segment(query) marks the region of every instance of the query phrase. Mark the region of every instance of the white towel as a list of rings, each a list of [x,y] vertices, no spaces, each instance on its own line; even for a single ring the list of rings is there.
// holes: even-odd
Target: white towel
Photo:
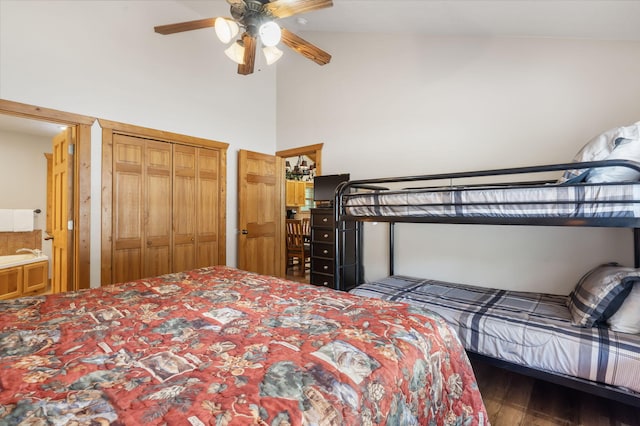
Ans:
[[[13,212],[13,232],[29,232],[34,230],[34,213],[33,209],[15,209]]]
[[[0,209],[0,232],[13,232],[13,209]]]

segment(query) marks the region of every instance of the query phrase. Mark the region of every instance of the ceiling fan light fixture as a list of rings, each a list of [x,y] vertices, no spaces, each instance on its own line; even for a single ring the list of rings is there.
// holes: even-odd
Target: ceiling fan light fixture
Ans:
[[[273,21],[268,21],[261,25],[259,29],[259,34],[262,42],[264,46],[270,47],[275,46],[280,42],[281,38],[281,30],[277,23]]]
[[[241,45],[239,41],[236,41],[229,47],[225,50],[225,54],[232,60],[238,64],[243,65],[244,63],[244,52],[245,48]]]
[[[215,19],[215,24],[214,26],[216,34],[220,41],[226,44],[230,42],[239,32],[239,28],[238,24],[234,21],[230,20],[220,17]]]
[[[283,51],[274,46],[267,46],[262,49],[266,60],[267,65],[271,65],[279,60],[283,55]]]

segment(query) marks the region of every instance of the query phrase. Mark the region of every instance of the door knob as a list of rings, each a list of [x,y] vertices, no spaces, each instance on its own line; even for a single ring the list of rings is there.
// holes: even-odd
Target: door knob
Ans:
[[[248,230],[244,229],[242,231],[241,229],[241,233],[242,235],[246,235],[248,234]]]

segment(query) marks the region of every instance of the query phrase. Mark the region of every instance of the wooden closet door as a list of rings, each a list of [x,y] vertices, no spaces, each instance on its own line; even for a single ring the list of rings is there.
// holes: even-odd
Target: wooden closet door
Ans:
[[[113,249],[112,260],[113,282],[123,282],[161,274],[168,272],[171,264],[171,197],[171,145],[166,143],[150,141],[140,138],[116,134],[113,141]]]
[[[145,243],[144,264],[143,277],[151,277],[171,272],[172,258],[172,167],[172,147],[170,143],[151,141],[146,141],[145,158],[145,203],[144,207],[145,217],[143,234]]]
[[[197,248],[196,267],[202,267],[220,264],[220,255],[219,250],[220,238],[218,231],[220,226],[219,219],[219,213],[222,208],[220,198],[226,196],[222,188],[220,180],[220,167],[221,159],[220,150],[197,148],[197,194],[196,205],[197,227],[196,234]]]
[[[220,155],[218,150],[174,145],[174,203],[173,218],[174,240],[174,261],[173,268],[175,272],[219,264],[218,235],[218,221],[220,205],[219,199],[220,195],[219,168]]]
[[[113,251],[112,260],[113,282],[123,282],[137,279],[142,276],[143,242],[143,225],[142,221],[144,205],[143,190],[143,176],[144,140],[122,135],[115,135],[113,146]]]
[[[173,214],[174,245],[173,254],[173,272],[190,270],[196,268],[196,228],[197,224],[196,209],[196,194],[197,190],[196,175],[196,168],[197,148],[189,146],[174,145],[174,167],[173,190],[174,203]]]

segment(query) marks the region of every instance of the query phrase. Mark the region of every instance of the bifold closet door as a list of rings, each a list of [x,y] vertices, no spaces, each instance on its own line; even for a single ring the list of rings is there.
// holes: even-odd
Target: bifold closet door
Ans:
[[[218,150],[178,145],[174,145],[174,205],[173,216],[174,244],[173,267],[174,271],[181,271],[218,264],[218,218],[220,189],[218,168],[220,160]]]
[[[174,161],[173,194],[174,201],[173,218],[174,246],[173,271],[183,271],[195,268],[196,250],[196,229],[197,225],[196,206],[197,183],[196,178],[197,148],[189,146],[174,145]]]
[[[171,251],[172,243],[171,227],[172,193],[172,144],[117,134],[114,138],[113,149],[113,247],[112,261],[113,282],[120,282],[158,275],[170,272],[172,261]]]
[[[220,198],[225,196],[221,188],[220,175],[221,154],[219,150],[201,148],[197,148],[197,197],[196,202],[197,232],[196,262],[195,267],[202,267],[220,264],[219,244],[221,243],[219,234],[220,220],[219,212],[221,211]]]

